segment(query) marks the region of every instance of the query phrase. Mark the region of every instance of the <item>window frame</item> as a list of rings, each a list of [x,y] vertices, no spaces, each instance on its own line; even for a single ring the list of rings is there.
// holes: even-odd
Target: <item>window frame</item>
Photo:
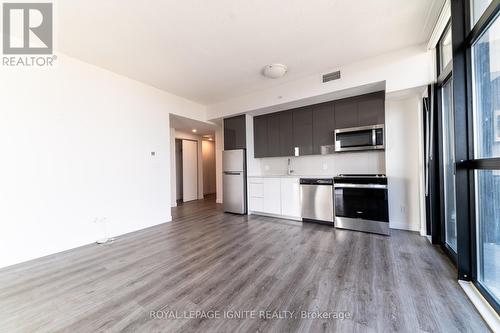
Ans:
[[[490,293],[478,280],[477,225],[478,225],[476,207],[476,187],[475,170],[500,170],[500,158],[482,158],[476,159],[474,155],[475,147],[474,126],[473,65],[472,49],[474,45],[488,29],[500,13],[500,2],[492,1],[475,25],[471,26],[472,19],[471,12],[471,0],[451,0],[452,37],[454,109],[455,117],[456,184],[457,210],[457,257],[458,279],[472,282],[483,296],[498,313],[500,309],[499,305]]]
[[[443,167],[444,163],[443,159],[444,153],[443,141],[444,137],[443,128],[443,101],[442,90],[445,85],[451,81],[453,85],[453,53],[451,61],[443,68],[442,66],[441,51],[442,42],[447,32],[451,30],[451,18],[443,30],[436,45],[436,62],[437,82],[434,86],[434,96],[436,96],[433,107],[437,110],[436,115],[436,126],[433,130],[436,134],[435,152],[436,153],[433,178],[432,182],[438,187],[431,192],[431,200],[434,204],[430,213],[432,229],[432,244],[439,244],[444,253],[450,258],[455,265],[457,265],[457,252],[448,245],[446,241],[446,211],[444,188],[444,172]],[[450,107],[454,108],[454,104]]]
[[[442,69],[441,56],[442,51],[441,48],[441,43],[449,29],[451,32],[451,18],[446,25],[437,43],[436,48],[436,56],[437,80],[437,84],[440,89],[452,75],[453,61],[453,53],[452,58],[450,62]]]
[[[436,48],[438,50],[437,57],[438,55],[437,62],[437,71],[439,75],[444,74],[444,76],[449,76],[449,73],[452,71],[453,57],[451,58],[449,63],[446,64],[446,66],[443,66],[442,60],[442,43],[447,33],[450,32],[450,39],[451,37],[451,18],[446,25],[438,41]],[[443,80],[447,79],[444,77],[442,77],[442,81]]]

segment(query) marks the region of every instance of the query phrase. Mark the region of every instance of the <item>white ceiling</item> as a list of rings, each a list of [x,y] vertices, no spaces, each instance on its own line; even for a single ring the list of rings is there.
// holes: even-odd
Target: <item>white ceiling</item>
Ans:
[[[337,66],[427,41],[444,0],[260,0],[156,0],[142,1],[120,0],[73,0],[56,2],[56,48],[63,53],[203,104],[210,104],[309,75],[332,70]],[[283,79],[273,80],[262,77],[259,72],[263,66],[276,61],[289,66],[289,72]]]
[[[215,124],[211,124],[206,122],[202,122],[187,118],[171,114],[170,115],[170,127],[183,132],[188,133],[214,138],[217,127]],[[195,128],[196,133],[191,132]]]

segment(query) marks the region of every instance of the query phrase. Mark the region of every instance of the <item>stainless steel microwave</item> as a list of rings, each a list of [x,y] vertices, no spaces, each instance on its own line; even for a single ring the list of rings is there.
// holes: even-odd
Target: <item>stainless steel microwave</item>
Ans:
[[[385,149],[385,140],[384,125],[382,124],[376,125],[359,127],[339,129],[335,130],[334,134],[335,146],[335,152],[370,150],[380,150]]]

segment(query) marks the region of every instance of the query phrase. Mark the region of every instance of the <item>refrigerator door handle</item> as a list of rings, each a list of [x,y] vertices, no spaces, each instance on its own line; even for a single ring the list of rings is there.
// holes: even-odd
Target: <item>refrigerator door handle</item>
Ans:
[[[241,175],[241,172],[226,172],[228,171],[224,172],[224,174],[229,175]]]

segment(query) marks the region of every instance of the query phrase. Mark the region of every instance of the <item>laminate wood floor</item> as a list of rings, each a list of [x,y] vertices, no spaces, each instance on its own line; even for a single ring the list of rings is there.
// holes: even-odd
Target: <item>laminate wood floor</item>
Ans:
[[[221,207],[211,199],[186,204],[173,209],[173,222],[160,225],[119,237],[112,244],[104,245],[93,244],[0,270],[0,332],[98,332],[102,331],[151,332],[400,332],[487,332],[488,328],[456,282],[456,270],[442,252],[415,233],[394,230],[391,237],[335,229],[331,227],[256,216],[239,216],[222,213]],[[331,317],[325,318],[303,319],[302,315]],[[238,319],[206,317],[217,316],[242,316]],[[272,318],[278,315],[288,318]]]

